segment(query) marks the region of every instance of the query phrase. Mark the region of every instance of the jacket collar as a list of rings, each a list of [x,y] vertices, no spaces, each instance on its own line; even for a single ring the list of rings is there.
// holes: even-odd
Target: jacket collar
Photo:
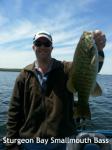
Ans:
[[[61,61],[55,60],[57,59],[52,58],[53,60],[52,69],[50,70],[54,70],[61,67],[62,66],[61,63],[62,65]],[[25,71],[34,72],[35,68],[35,62],[33,62],[33,63],[29,65],[24,68]]]

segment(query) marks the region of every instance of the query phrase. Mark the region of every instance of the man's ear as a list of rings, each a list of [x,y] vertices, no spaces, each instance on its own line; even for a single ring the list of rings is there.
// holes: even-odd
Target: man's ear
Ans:
[[[35,52],[35,47],[36,46],[32,45],[32,48]]]
[[[51,52],[53,49],[53,45],[51,48]]]

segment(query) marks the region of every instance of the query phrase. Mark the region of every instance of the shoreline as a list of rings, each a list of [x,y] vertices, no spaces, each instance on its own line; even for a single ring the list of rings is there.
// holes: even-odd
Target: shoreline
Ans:
[[[0,68],[0,71],[9,72],[19,72],[23,69],[10,68]]]

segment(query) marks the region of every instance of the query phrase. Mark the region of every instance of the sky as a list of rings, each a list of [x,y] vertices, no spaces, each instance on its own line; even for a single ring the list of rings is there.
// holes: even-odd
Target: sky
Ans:
[[[112,0],[0,0],[0,68],[22,68],[31,63],[36,59],[34,53],[32,49],[32,40],[35,34],[40,31],[46,31],[50,32],[53,38],[53,46],[54,48],[51,56],[57,59],[62,60],[72,61],[74,52],[77,44],[83,31],[93,31],[99,29],[106,34],[107,42],[105,48],[104,47],[105,59],[104,64],[100,73],[103,74],[112,74],[112,17],[111,13],[112,7]]]

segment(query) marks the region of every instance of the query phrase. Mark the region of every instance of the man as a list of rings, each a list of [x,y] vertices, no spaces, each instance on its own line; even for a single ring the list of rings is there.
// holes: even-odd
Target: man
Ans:
[[[52,144],[50,142],[50,137],[58,138],[62,138],[74,135],[75,130],[75,126],[73,118],[73,105],[74,103],[73,94],[68,91],[66,87],[66,84],[69,76],[68,76],[71,63],[67,62],[62,62],[55,59],[51,57],[51,53],[53,49],[53,43],[52,38],[50,34],[46,32],[39,32],[34,36],[33,43],[33,47],[32,47],[34,51],[36,56],[36,60],[33,64],[29,65],[23,69],[17,78],[15,84],[10,104],[8,116],[7,131],[7,137],[13,139],[19,139],[17,138],[26,139],[34,139],[35,142],[37,137],[45,140],[49,140],[47,144],[41,144],[42,140],[39,144],[35,143],[23,144],[24,150],[52,150],[66,150],[66,144],[62,144],[58,143]],[[100,70],[103,63],[104,56],[103,51],[106,41],[105,35],[100,31],[95,31],[94,36],[99,51],[100,59],[99,66]],[[8,149],[13,150],[18,150],[19,148],[16,142],[11,144],[7,145]]]

